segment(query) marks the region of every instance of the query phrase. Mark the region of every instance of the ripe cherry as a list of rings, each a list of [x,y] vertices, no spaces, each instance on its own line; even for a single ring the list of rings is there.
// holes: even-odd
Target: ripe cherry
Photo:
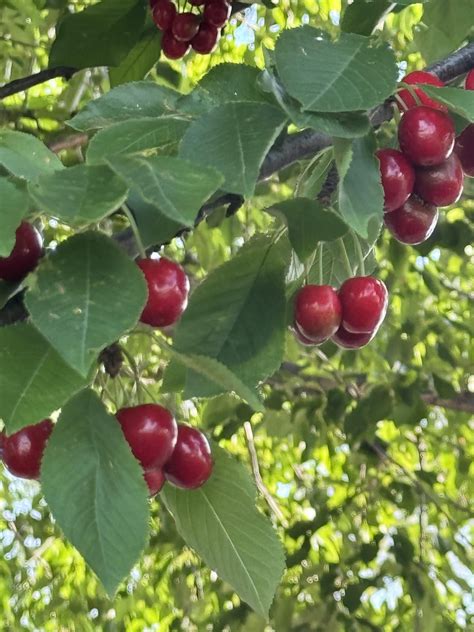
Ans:
[[[417,245],[427,240],[433,232],[436,226],[438,218],[438,209],[433,205],[426,203],[415,195],[412,195],[404,205],[395,211],[385,215],[384,220],[385,224],[389,231],[400,243],[408,245]]]
[[[181,423],[178,427],[178,438],[175,449],[170,459],[165,466],[164,471],[166,479],[175,485],[182,488],[191,489],[199,487],[205,483],[211,475],[213,467],[213,462],[210,447],[207,438],[197,429]]]
[[[45,447],[53,429],[53,424],[51,420],[47,419],[37,424],[28,426],[14,434],[5,438],[4,443],[4,448],[3,459],[6,466],[9,471],[16,476],[29,479],[38,479],[40,474],[41,463]]]
[[[316,343],[305,336],[298,328],[295,323],[290,327],[290,328],[298,342],[304,346],[315,346]]]
[[[0,461],[3,457],[4,445],[5,444],[6,436],[4,432],[2,430],[0,433]]]
[[[381,180],[384,191],[384,208],[385,212],[390,212],[401,206],[408,198],[413,191],[415,179],[415,172],[413,167],[401,151],[390,149],[381,149],[375,153],[380,163]]]
[[[367,344],[374,338],[376,331],[369,333],[357,334],[349,332],[341,325],[337,332],[332,336],[331,340],[344,349],[358,349],[363,347]]]
[[[185,56],[188,51],[190,47],[189,42],[178,41],[170,31],[166,31],[163,35],[161,44],[162,50],[166,57],[170,59],[179,59]]]
[[[184,271],[180,265],[166,258],[156,259],[140,259],[137,263],[144,274],[148,287],[148,299],[140,319],[141,321],[154,327],[164,327],[174,324],[179,318],[187,306],[189,287],[189,281]]]
[[[182,42],[190,42],[199,30],[200,20],[199,16],[190,12],[186,12],[182,13],[178,13],[174,19],[172,25],[172,33],[176,39]]]
[[[156,495],[162,488],[165,482],[165,477],[162,468],[154,468],[156,469],[151,469],[144,472],[144,477],[148,487],[150,496]]]
[[[175,419],[168,409],[156,404],[146,404],[137,406],[119,409],[116,416],[122,428],[125,437],[134,455],[145,470],[159,468],[165,464],[172,454],[176,444],[178,433],[178,429]]]
[[[360,276],[347,279],[342,285],[338,293],[342,308],[342,325],[344,329],[351,333],[366,334],[371,334],[379,327],[385,316],[388,303],[388,293],[385,284],[381,281],[371,276]],[[391,216],[390,212],[387,216]]]
[[[295,325],[304,338],[313,341],[314,344],[320,344],[326,340],[337,331],[341,323],[342,314],[342,310],[340,301],[336,291],[330,286],[326,285],[306,285],[296,294],[294,315],[295,321]]]
[[[424,85],[433,85],[439,87],[443,87],[445,84],[437,77],[431,73],[426,71],[414,71],[405,76],[402,80],[404,83],[415,86]],[[432,108],[447,112],[448,108],[444,105],[432,99],[421,89],[414,86],[414,90],[419,99],[422,104]],[[398,94],[405,105],[405,109],[408,110],[417,106],[418,104],[408,89],[401,89]]]
[[[474,177],[474,123],[467,126],[457,138],[455,146],[455,151],[461,162],[464,174],[471,177]]]
[[[454,147],[455,133],[454,125],[448,115],[435,109],[424,106],[412,108],[402,116],[398,131],[398,136],[401,149],[414,164],[420,166],[431,166],[439,164],[449,157]]]
[[[460,197],[462,193],[464,176],[462,165],[457,155],[454,152],[446,161],[436,166],[416,169],[416,175],[415,192],[426,202],[439,207],[449,206],[457,201]]]
[[[42,254],[42,239],[40,234],[35,227],[24,220],[20,225],[16,231],[16,239],[14,247],[9,256],[4,258],[0,257],[0,279],[10,282],[17,282],[23,280],[31,271],[35,269]]]
[[[465,81],[465,89],[470,90],[474,90],[474,69],[467,74]]]
[[[160,30],[167,31],[170,29],[177,13],[176,6],[169,0],[155,0],[152,7],[152,13],[153,19],[156,25]]]
[[[217,43],[219,36],[219,30],[215,27],[204,22],[200,26],[197,34],[191,42],[192,47],[197,53],[204,54],[208,54],[213,51]]]
[[[190,4],[193,6],[201,6],[205,4],[206,4],[206,0],[188,0],[189,4]]]
[[[204,10],[204,18],[205,22],[217,28],[222,28],[229,19],[231,11],[231,6],[223,0],[212,0],[206,3]]]

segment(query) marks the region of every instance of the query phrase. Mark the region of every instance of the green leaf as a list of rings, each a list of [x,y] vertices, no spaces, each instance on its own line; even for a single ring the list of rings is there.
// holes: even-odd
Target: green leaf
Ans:
[[[339,188],[339,207],[341,214],[347,223],[360,235],[364,238],[368,237],[369,224],[372,220],[381,221],[383,214],[384,197],[380,177],[379,163],[375,156],[376,144],[374,135],[371,134],[361,139],[357,139],[350,143],[344,140],[335,139],[334,152],[340,179]]]
[[[164,215],[170,219],[186,226],[193,226],[199,209],[204,203],[222,184],[223,178],[216,170],[205,167],[199,167],[186,161],[173,157],[165,157],[157,156],[149,158],[121,156],[115,156],[107,160],[111,166],[129,185],[134,187],[145,201],[157,206]]]
[[[284,556],[281,544],[268,519],[258,512],[255,506],[256,491],[253,482],[244,466],[229,457],[219,448],[213,448],[215,462],[214,471],[209,481],[201,488],[191,491],[182,490],[166,485],[161,495],[175,520],[178,531],[184,539],[222,579],[230,583],[239,596],[263,617],[267,616],[284,569]]]
[[[369,433],[373,432],[375,425],[378,421],[386,419],[390,417],[393,411],[394,403],[394,399],[392,391],[388,386],[383,385],[379,385],[372,388],[367,397],[359,401],[355,409],[350,412],[345,419],[344,428],[345,433],[353,437],[357,437],[368,431]]]
[[[281,110],[263,103],[235,102],[218,106],[192,123],[184,136],[180,153],[181,157],[200,165],[213,167],[221,172],[225,178],[224,187],[227,192],[240,193],[248,197],[253,194],[263,160],[287,121]]]
[[[315,250],[319,242],[325,242],[332,241],[341,237],[347,232],[348,227],[336,213],[324,209],[320,203],[315,200],[304,198],[293,198],[273,205],[269,211],[275,211],[277,215],[282,214],[288,226],[290,243],[302,262],[306,260]]]
[[[111,87],[126,83],[143,79],[153,67],[159,59],[161,52],[161,33],[154,25],[145,31],[135,45],[121,62],[119,67],[109,69],[109,75]]]
[[[146,488],[141,467],[133,456],[116,419],[109,415],[96,394],[90,389],[77,395],[64,409],[48,442],[42,464],[41,479],[43,492],[54,517],[64,534],[80,552],[102,582],[109,595],[113,595],[121,581],[130,572],[147,542],[149,513]]]
[[[143,244],[145,248],[166,243],[176,236],[179,231],[185,228],[183,224],[172,220],[162,213],[156,205],[144,200],[136,190],[132,189],[126,203],[133,213],[140,235]]]
[[[0,238],[0,257],[7,257],[11,252],[15,244],[15,233],[23,218],[27,213],[29,209],[29,199],[25,188],[14,182],[6,178],[0,178],[0,199],[1,203],[0,210],[0,219],[1,223]]]
[[[123,180],[119,177],[107,166],[92,166],[81,164],[54,173],[41,176],[35,181],[29,183],[28,189],[31,196],[43,213],[47,215],[56,217],[69,224],[77,226],[86,225],[100,220],[120,207],[127,198],[128,189]]]
[[[92,164],[97,164],[104,161],[109,156],[124,154],[134,154],[145,150],[158,148],[162,152],[169,152],[176,148],[189,124],[189,120],[173,115],[165,115],[161,117],[147,117],[120,122],[112,125],[98,132],[91,140],[87,152],[87,163]]]
[[[49,61],[49,67],[64,66],[69,66],[80,69],[97,66],[117,66],[127,55],[136,43],[142,30],[146,14],[146,5],[140,0],[103,0],[97,4],[87,7],[80,12],[67,14],[65,18],[59,23],[55,40],[51,49]]]
[[[111,239],[100,233],[87,232],[75,235],[59,245],[55,253],[44,260],[38,269],[26,298],[26,304],[34,325],[50,342],[71,367],[78,371],[82,376],[86,376],[99,350],[111,343],[136,324],[146,301],[147,293],[145,279],[136,264],[127,257]]]
[[[16,176],[27,179],[32,179],[39,175],[56,171],[63,168],[61,163],[55,154],[48,149],[43,143],[32,135],[20,132],[4,129],[0,131],[0,165],[2,165],[11,173]]]
[[[457,88],[444,87],[442,88],[432,86],[428,86],[422,90],[429,96],[446,105],[452,111],[468,120],[470,122],[474,122],[474,91]]]
[[[448,399],[456,397],[457,393],[451,382],[450,382],[441,376],[433,373],[433,382],[436,390],[440,397],[443,398]]]
[[[359,35],[343,33],[337,41],[333,42],[321,31],[308,26],[284,31],[277,41],[275,59],[280,78],[287,91],[303,105],[304,109],[319,112],[347,112],[368,109],[381,103],[395,91],[398,73],[393,52],[386,45],[372,46],[370,39]]]
[[[320,194],[333,163],[334,157],[332,147],[322,152],[309,162],[299,177],[297,183],[295,193],[302,197],[314,199]]]
[[[393,3],[387,0],[354,0],[354,2],[346,7],[341,23],[341,30],[345,32],[349,32],[367,36],[371,34],[380,21],[392,10]]]
[[[18,282],[14,283],[6,282],[0,279],[0,308],[1,310],[9,300],[17,291],[20,285]]]
[[[104,128],[118,122],[145,117],[156,117],[166,114],[174,113],[176,101],[180,94],[175,91],[151,82],[141,81],[117,87],[99,98],[88,103],[85,108],[68,122],[69,126],[79,131],[86,131]]]
[[[59,408],[74,394],[84,386],[84,379],[71,369],[45,339],[29,324],[22,323],[16,325],[0,328],[0,391],[3,395],[0,399],[0,415],[9,434],[13,433],[28,425],[37,423]]]

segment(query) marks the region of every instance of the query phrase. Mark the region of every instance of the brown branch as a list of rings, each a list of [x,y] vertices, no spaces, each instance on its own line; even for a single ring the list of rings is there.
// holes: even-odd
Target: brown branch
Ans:
[[[64,150],[68,149],[72,149],[84,146],[88,141],[90,137],[86,134],[81,133],[79,134],[75,134],[68,136],[52,141],[48,144],[49,149],[55,153],[58,153]]]
[[[440,407],[452,410],[474,414],[474,393],[468,392],[462,392],[449,399],[441,398],[437,395],[433,393],[427,393],[421,394],[421,398],[426,404]]]
[[[48,81],[55,78],[61,77],[68,80],[78,71],[78,69],[66,66],[60,66],[53,68],[44,70],[39,72],[13,81],[0,88],[0,99],[3,99],[7,97],[29,89],[30,88]]]

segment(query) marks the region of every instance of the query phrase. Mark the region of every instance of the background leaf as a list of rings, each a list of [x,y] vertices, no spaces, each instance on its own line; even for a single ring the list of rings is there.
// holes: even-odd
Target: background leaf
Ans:
[[[23,218],[27,213],[29,209],[29,199],[25,188],[14,182],[6,178],[0,178],[0,218],[1,222],[0,239],[0,257],[7,257],[12,251],[16,241],[15,234]]]
[[[0,165],[2,165],[12,174],[19,177],[27,179],[31,179],[44,173],[50,173],[63,168],[62,164],[55,154],[48,149],[41,141],[32,135],[6,129],[0,130]]]
[[[440,88],[428,86],[426,93],[433,98],[449,107],[448,108],[471,122],[474,122],[474,91],[460,88],[452,88],[448,87]]]
[[[341,30],[345,32],[349,32],[367,36],[371,34],[380,21],[393,7],[393,3],[388,0],[354,0],[352,4],[348,5],[345,10],[341,22]]]
[[[134,46],[128,53],[118,66],[109,70],[109,75],[111,87],[114,87],[129,82],[141,80],[145,77],[159,59],[161,51],[161,34],[154,25],[142,34]]]

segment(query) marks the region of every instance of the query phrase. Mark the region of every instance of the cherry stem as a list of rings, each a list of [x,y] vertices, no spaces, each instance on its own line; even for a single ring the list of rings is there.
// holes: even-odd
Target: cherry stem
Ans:
[[[321,242],[319,248],[319,268],[318,275],[319,285],[323,285],[323,250],[324,244],[325,243]]]
[[[348,278],[352,277],[353,276],[353,272],[352,268],[347,252],[344,242],[342,238],[339,238],[337,241],[339,245],[339,247],[342,257],[346,271],[348,274]]]
[[[361,246],[360,242],[356,235],[353,234],[353,238],[355,245],[356,252],[358,257],[358,271],[361,276],[365,276],[365,266],[364,257]]]
[[[132,230],[139,252],[140,256],[145,259],[147,258],[146,250],[141,239],[141,236],[134,216],[126,204],[123,204],[121,208],[129,221],[130,226]]]
[[[422,104],[422,102],[416,90],[413,85],[401,82],[403,83],[400,84],[402,88],[407,90],[413,98],[414,99],[417,106],[423,105]],[[403,104],[403,100],[401,100],[402,102]],[[405,108],[406,110],[406,105]]]
[[[138,402],[141,403],[141,390],[142,386],[141,381],[140,374],[137,363],[135,361],[134,357],[128,352],[129,351],[122,346],[122,352],[129,364],[133,374],[136,388],[137,398]]]
[[[403,111],[407,111],[407,107],[405,103],[398,93],[395,93],[394,97],[397,102],[398,103],[399,103]],[[398,110],[394,108],[394,112],[398,112]]]

